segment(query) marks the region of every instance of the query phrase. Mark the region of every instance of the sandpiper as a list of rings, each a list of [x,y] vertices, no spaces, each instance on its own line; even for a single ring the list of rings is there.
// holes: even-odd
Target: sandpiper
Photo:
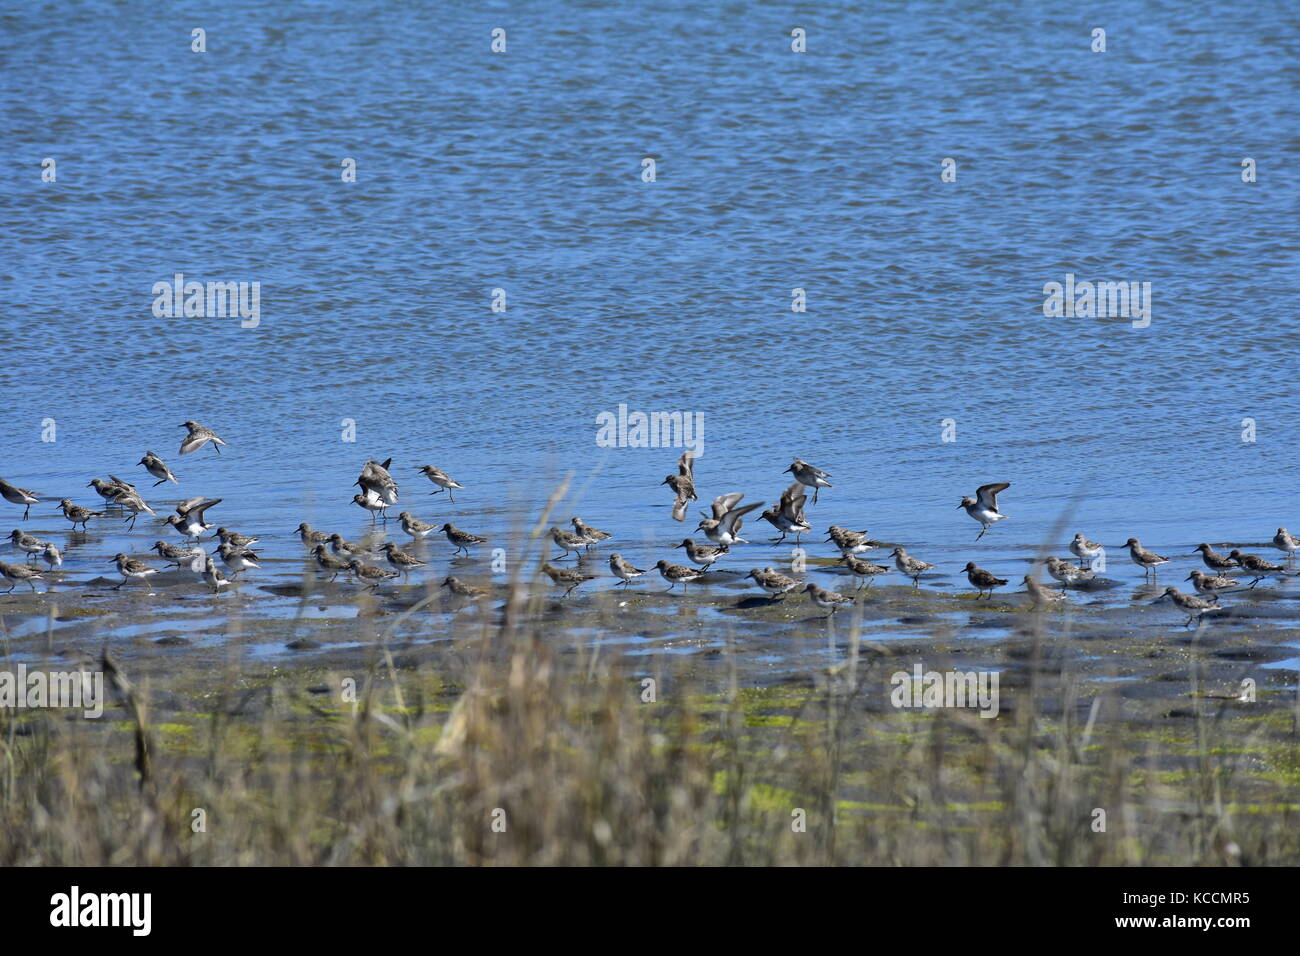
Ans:
[[[232,577],[236,576],[246,570],[260,568],[257,554],[246,548],[237,547],[223,542],[216,550],[225,565],[232,573]]]
[[[393,459],[389,458],[382,464],[371,459],[367,460],[356,482],[366,496],[384,502],[385,506],[398,502],[398,489],[395,481],[387,469]]]
[[[63,562],[62,551],[52,543],[47,543],[41,554],[42,559],[45,561],[51,571],[61,566]]]
[[[833,525],[828,528],[826,541],[834,543],[836,547],[840,549],[842,556],[853,555],[878,548],[882,544],[870,538],[866,530],[854,531],[837,525]]]
[[[1063,593],[1043,586],[1033,575],[1028,574],[1022,579],[1032,604],[1039,607],[1062,601],[1066,598]]]
[[[996,495],[1010,486],[1008,481],[983,485],[979,487],[974,498],[968,496],[961,499],[958,508],[964,509],[969,516],[981,524],[981,531],[975,540],[978,541],[994,523],[1009,516],[1000,513],[997,508]]]
[[[795,458],[793,462],[783,473],[791,473],[797,482],[804,486],[813,488],[814,492],[813,503],[816,504],[819,491],[822,487],[834,487],[828,480],[832,476],[800,459]]]
[[[646,572],[636,567],[624,559],[617,553],[612,553],[609,558],[609,565],[613,574],[621,579],[621,586],[625,586]]]
[[[90,518],[102,515],[102,512],[92,510],[75,505],[70,499],[65,498],[61,500],[59,507],[66,518],[72,523],[74,532],[78,524],[82,525],[83,531],[87,530],[86,525]]]
[[[15,528],[9,537],[15,549],[26,553],[28,560],[44,551],[48,543],[34,536]]]
[[[801,535],[811,531],[811,526],[807,521],[805,513],[806,497],[802,490],[804,486],[799,482],[793,482],[783,493],[777,505],[762,512],[760,517],[774,526],[780,533],[780,537],[772,539],[772,543],[781,544],[789,533],[796,533],[796,544],[800,541]]]
[[[1253,587],[1270,574],[1286,574],[1288,569],[1260,557],[1242,552],[1238,549],[1233,549],[1228,556],[1237,562],[1243,570],[1255,576],[1249,587]]]
[[[564,597],[568,596],[575,589],[587,580],[593,579],[597,575],[570,567],[557,567],[547,562],[542,565],[540,570],[550,578],[553,584],[566,587]]]
[[[458,529],[451,523],[447,522],[437,530],[444,532],[449,542],[454,545],[454,553],[462,551],[469,556],[469,546],[487,543],[487,538]]]
[[[808,582],[803,589],[817,606],[828,610],[828,617],[832,616],[841,606],[854,603],[854,599],[839,592],[822,588],[813,582]]]
[[[435,485],[439,487],[429,494],[436,494],[441,493],[445,490],[449,495],[450,502],[454,503],[454,497],[451,493],[451,489],[463,489],[463,485],[452,478],[440,469],[430,465],[425,465],[416,470],[424,475]]]
[[[453,576],[447,576],[440,585],[447,588],[454,596],[475,599],[487,596],[488,591],[464,582]]]
[[[398,572],[389,570],[363,562],[354,558],[348,565],[348,569],[353,575],[356,580],[366,585],[372,592],[388,580],[398,576]]]
[[[369,512],[373,523],[381,516],[386,522],[388,519],[385,513],[388,503],[378,496],[375,492],[368,490],[363,494],[355,494],[351,502]]]
[[[1124,544],[1129,550],[1131,559],[1133,563],[1143,568],[1147,575],[1153,575],[1156,567],[1168,562],[1167,558],[1161,556],[1143,547],[1137,537],[1130,537]]]
[[[1273,546],[1286,554],[1288,563],[1292,563],[1296,551],[1300,549],[1300,539],[1288,532],[1285,527],[1279,527],[1272,541]]]
[[[762,569],[754,569],[746,576],[754,580],[756,584],[776,600],[781,598],[796,587],[798,582],[794,579],[778,572],[769,566]]]
[[[919,577],[928,570],[932,570],[935,566],[909,555],[902,546],[895,548],[891,553],[895,560],[895,565],[899,571],[912,579],[915,586],[919,586]]]
[[[185,537],[199,538],[213,526],[205,521],[205,514],[208,509],[219,503],[224,499],[209,499],[199,496],[183,500],[176,506],[176,514],[168,516],[164,521]]]
[[[241,534],[223,526],[216,529],[212,537],[220,539],[222,543],[228,544],[238,548],[247,548],[261,540],[258,537]]]
[[[551,538],[561,550],[563,556],[563,552],[573,552],[577,557],[584,549],[588,543],[587,539],[579,535],[554,526],[550,530]]]
[[[968,562],[963,568],[972,586],[977,587],[977,600],[984,596],[985,591],[991,600],[993,590],[1008,583],[1007,579],[998,578],[990,572],[980,568],[973,562]]]
[[[688,501],[698,500],[693,481],[693,463],[694,457],[691,451],[687,450],[678,459],[678,474],[668,476],[660,483],[668,485],[674,492],[675,498],[672,510],[672,517],[678,521],[684,521]]]
[[[662,559],[656,563],[656,567],[665,581],[669,583],[668,591],[672,591],[680,582],[685,590],[687,584],[696,581],[704,572],[686,566],[674,564]]]
[[[307,522],[303,522],[294,530],[298,535],[305,546],[312,548],[316,545],[327,543],[330,539],[330,534],[315,530]]]
[[[862,587],[864,582],[869,587],[877,575],[890,573],[890,568],[857,557],[851,554],[842,555],[841,562],[846,565],[857,581],[857,587]]]
[[[34,594],[36,590],[34,581],[43,580],[42,573],[39,569],[23,565],[16,565],[0,561],[0,574],[12,582],[11,587],[3,593],[8,593],[14,589],[19,582],[27,582]]]
[[[736,507],[743,497],[743,493],[732,493],[716,497],[712,503],[712,517],[707,516],[697,525],[697,530],[703,530],[708,538],[716,544],[730,546],[741,543],[746,543],[739,533],[744,515],[762,506],[763,502],[757,502],[741,507]]]
[[[211,556],[205,556],[202,574],[205,582],[215,591],[219,591],[221,587],[227,586],[229,582],[222,571],[216,565]]]
[[[1210,575],[1198,569],[1192,571],[1185,580],[1191,581],[1197,593],[1208,597],[1217,604],[1220,591],[1238,586],[1240,582],[1236,579],[1228,575]]]
[[[28,519],[31,504],[38,503],[40,500],[36,493],[30,490],[20,488],[0,478],[0,495],[9,502],[26,506],[22,520]]]
[[[118,552],[113,558],[119,572],[123,577],[123,581],[112,589],[119,589],[131,580],[147,580],[152,575],[158,573],[158,569],[142,561],[128,557],[126,554]]]
[[[178,568],[187,566],[196,571],[200,570],[206,556],[201,548],[189,548],[170,544],[159,539],[152,547],[162,558],[174,562]]]
[[[1048,557],[1044,565],[1049,575],[1066,587],[1073,586],[1086,581],[1092,580],[1095,576],[1094,572],[1089,569],[1078,567],[1066,560],[1055,557]]]
[[[426,562],[422,561],[403,551],[394,542],[386,542],[381,548],[386,560],[391,567],[403,574],[404,580],[409,576],[409,572],[417,568],[427,566]]]
[[[349,561],[336,556],[328,551],[324,543],[318,543],[312,549],[312,555],[320,570],[331,573],[330,582],[334,581],[339,573],[348,569]]]
[[[154,487],[167,482],[178,483],[177,479],[165,462],[151,451],[147,450],[142,458],[137,464],[144,466],[147,472],[159,480],[154,483]]]
[[[155,515],[154,511],[132,487],[128,490],[123,490],[112,498],[112,503],[132,513],[128,521],[128,529],[133,529],[139,514],[144,513]]]
[[[1104,552],[1104,548],[1100,543],[1089,540],[1081,533],[1076,533],[1070,545],[1070,551],[1079,558],[1081,567]]]
[[[350,559],[369,554],[370,549],[362,545],[345,540],[340,534],[335,533],[329,536],[330,547],[334,554],[344,558]]]
[[[570,519],[574,532],[586,540],[588,551],[592,545],[611,538],[611,534],[586,524],[580,517],[576,516]]]
[[[130,491],[127,487],[113,480],[106,480],[94,477],[87,485],[95,490],[98,495],[109,505],[116,505],[115,499],[118,495]]]
[[[1239,568],[1238,562],[1219,553],[1208,543],[1200,543],[1192,553],[1200,553],[1206,566],[1212,571],[1217,573]]]
[[[1226,610],[1216,604],[1195,596],[1185,594],[1173,586],[1167,586],[1161,596],[1150,603],[1155,604],[1167,599],[1172,600],[1175,605],[1189,615],[1185,627],[1189,626],[1208,613]]]
[[[189,433],[180,445],[179,454],[184,455],[198,450],[205,444],[211,442],[215,451],[219,454],[219,446],[227,444],[212,430],[192,420],[188,420],[180,426],[186,428]]]
[[[714,563],[729,551],[727,546],[718,546],[700,545],[688,538],[673,547],[684,548],[690,561],[701,568],[701,574],[708,571]]]
[[[402,530],[414,539],[421,539],[438,530],[436,526],[422,521],[405,511],[398,514]]]

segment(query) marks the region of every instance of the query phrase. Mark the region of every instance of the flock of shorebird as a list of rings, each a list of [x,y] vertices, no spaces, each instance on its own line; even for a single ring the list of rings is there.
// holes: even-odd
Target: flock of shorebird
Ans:
[[[151,547],[163,559],[198,572],[212,589],[219,590],[243,572],[261,567],[252,546],[260,539],[217,526],[212,536],[220,542],[211,555],[193,543],[213,529],[205,513],[223,500],[200,497],[183,499],[163,521],[181,535],[182,545],[159,540]],[[1236,549],[1224,556],[1204,542],[1196,548],[1211,574],[1197,570],[1188,575],[1196,595],[1168,586],[1156,601],[1169,600],[1188,614],[1188,624],[1219,609],[1219,593],[1237,587],[1253,587],[1268,576],[1289,574],[1300,540],[1280,527],[1271,544],[1287,556],[1288,568]],[[319,531],[303,522],[295,530],[318,567],[332,581],[345,572],[371,590],[428,564],[390,540],[374,548]],[[711,543],[685,538],[679,544],[690,564],[659,560],[654,566],[671,590],[698,581],[737,545],[748,543],[741,535],[744,517],[764,505],[761,501],[741,505],[741,492],[717,496],[696,527]],[[831,475],[798,458],[784,471],[794,477],[775,505],[759,514],[780,534],[772,543],[813,531],[806,513],[808,489],[812,489],[814,505],[822,488],[831,488]],[[1105,547],[1077,533],[1069,546],[1078,563],[1050,556],[1043,564],[1049,575],[1063,586],[1060,591],[1045,588],[1032,573],[1024,577],[1025,590],[1036,607],[1064,599],[1063,590],[1093,581]],[[572,517],[572,530],[553,526],[548,534],[563,556],[573,553],[576,565],[559,566],[546,559],[539,569],[567,594],[598,575],[581,567],[585,554],[613,536]],[[862,532],[831,524],[825,540],[840,551],[841,559],[860,589],[891,569],[858,556],[886,546]],[[370,514],[373,523],[390,520],[386,511],[398,502],[398,487],[389,470],[392,459],[366,462],[355,484],[361,489],[351,501]],[[856,598],[782,573],[768,566],[745,575],[776,601],[797,590],[831,615]],[[63,553],[53,544],[16,529],[8,536],[15,549],[26,553],[29,561],[18,565],[0,561],[0,574],[13,583],[28,583],[33,590],[44,572],[30,560],[42,558],[52,571],[63,565]],[[132,530],[140,514],[157,515],[133,484],[111,475],[88,482],[108,507],[120,509]],[[437,527],[403,510],[397,517],[402,531],[417,542],[438,531],[460,555],[488,540],[446,522]],[[963,497],[958,506],[982,526],[976,541],[1007,516],[998,510],[997,496],[1011,484],[1002,482],[979,486],[974,496]],[[683,522],[690,501],[697,501],[693,457],[689,451],[680,456],[677,473],[662,480],[674,493],[671,517]],[[210,444],[218,454],[226,442],[205,426],[189,420],[178,454],[185,455]],[[116,587],[157,574],[160,568],[120,552],[111,559],[123,579]],[[890,551],[896,569],[918,586],[921,576],[935,568],[898,545]],[[969,561],[963,569],[979,600],[1009,582]],[[1125,542],[1131,559],[1148,577],[1169,560],[1143,547],[1136,537]],[[65,497],[58,506],[75,533],[106,513],[80,506]],[[0,497],[24,507],[24,521],[41,497],[0,478]],[[154,486],[179,481],[164,461],[150,450],[137,462],[155,479]],[[624,587],[646,573],[615,552],[608,556],[609,569]],[[465,487],[433,465],[416,468],[454,503],[453,490]],[[486,590],[448,575],[441,584],[458,597],[485,598]],[[389,569],[362,560],[376,552],[382,554]],[[1253,577],[1248,586],[1233,571]]]

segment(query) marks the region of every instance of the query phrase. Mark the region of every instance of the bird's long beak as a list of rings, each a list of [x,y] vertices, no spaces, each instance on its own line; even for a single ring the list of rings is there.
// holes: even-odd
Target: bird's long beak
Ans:
[[[957,509],[960,509],[964,507],[964,505],[963,503],[959,503],[959,505],[955,507],[957,507]]]

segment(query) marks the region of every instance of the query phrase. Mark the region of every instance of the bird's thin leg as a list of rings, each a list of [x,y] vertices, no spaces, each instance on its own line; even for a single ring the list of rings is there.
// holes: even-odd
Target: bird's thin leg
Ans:
[[[977,536],[976,541],[980,540],[987,531],[987,526],[983,526],[981,532]]]
[[[451,503],[454,503],[454,495],[451,494],[450,489],[448,489],[449,499]]]

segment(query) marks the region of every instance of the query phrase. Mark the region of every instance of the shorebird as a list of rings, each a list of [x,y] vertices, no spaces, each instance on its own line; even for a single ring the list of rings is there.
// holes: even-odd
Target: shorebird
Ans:
[[[855,556],[851,554],[842,555],[840,562],[846,565],[857,581],[857,587],[862,587],[865,579],[866,586],[870,586],[875,576],[891,572],[889,568]]]
[[[437,494],[446,491],[449,495],[450,501],[454,504],[454,497],[451,493],[451,489],[462,489],[463,485],[452,478],[440,469],[430,465],[425,465],[416,470],[423,474],[434,484],[439,488],[429,494]]]
[[[713,564],[730,551],[726,545],[719,546],[700,545],[688,538],[673,547],[685,549],[688,559],[694,564],[701,568],[701,574],[707,572]]]
[[[553,584],[566,587],[563,597],[568,597],[570,593],[586,581],[593,579],[596,575],[581,570],[577,568],[557,567],[547,562],[542,565],[540,570],[550,578]]]
[[[981,531],[975,540],[978,541],[994,523],[1009,516],[1000,513],[997,508],[996,495],[1010,486],[1009,482],[987,484],[979,487],[974,498],[968,496],[961,499],[958,508],[964,509],[969,516],[981,524]]]
[[[553,526],[549,533],[555,543],[561,550],[561,557],[566,552],[573,552],[577,558],[588,544],[587,539],[575,533]]]
[[[398,487],[388,470],[393,458],[389,458],[382,464],[371,459],[367,460],[355,484],[361,488],[366,498],[384,502],[384,507],[394,504],[398,501]]]
[[[42,573],[39,569],[23,565],[16,565],[0,561],[0,574],[12,582],[11,587],[3,593],[9,593],[16,587],[17,583],[22,582],[28,583],[33,593],[37,592],[33,581],[43,580]]]
[[[436,526],[416,518],[407,511],[399,513],[402,530],[414,539],[421,539],[438,530]]]
[[[1289,533],[1285,527],[1279,527],[1276,534],[1272,540],[1273,546],[1286,554],[1288,563],[1291,563],[1294,559],[1295,552],[1300,549],[1300,539]]]
[[[102,515],[102,512],[92,510],[75,505],[70,499],[65,498],[61,500],[59,507],[65,517],[72,523],[74,532],[77,525],[81,523],[83,531],[87,529],[86,525],[90,518]]]
[[[150,475],[159,480],[154,483],[154,487],[167,482],[178,483],[177,479],[163,460],[151,451],[147,450],[142,458],[137,464],[144,466]]]
[[[1070,562],[1056,557],[1048,557],[1045,562],[1045,567],[1049,575],[1066,587],[1074,586],[1082,582],[1092,580],[1096,575],[1089,569],[1077,567]]]
[[[120,492],[111,499],[111,503],[131,512],[131,516],[128,520],[128,528],[132,530],[140,513],[147,513],[154,516],[156,513],[133,488],[128,488]]]
[[[1143,547],[1137,537],[1131,537],[1124,544],[1129,550],[1131,559],[1133,563],[1143,568],[1147,575],[1153,575],[1156,568],[1169,560]]]
[[[339,534],[335,533],[329,536],[330,547],[334,554],[344,558],[350,559],[369,554],[369,549],[364,546],[347,541]]]
[[[693,481],[693,463],[694,457],[691,451],[687,450],[678,458],[678,474],[668,476],[660,483],[669,485],[674,492],[675,499],[671,514],[675,521],[684,521],[688,501],[698,500]]]
[[[895,559],[895,565],[899,571],[912,579],[915,586],[919,586],[919,578],[925,571],[933,569],[934,565],[920,560],[909,555],[902,546],[895,548],[891,554]]]
[[[788,534],[796,533],[796,543],[799,543],[801,535],[811,531],[811,526],[807,521],[805,513],[806,497],[802,490],[804,486],[799,482],[794,482],[783,492],[777,505],[762,512],[760,516],[774,526],[780,533],[780,537],[771,541],[777,544],[782,543]]]
[[[454,553],[462,551],[469,556],[469,546],[486,543],[487,539],[483,537],[458,529],[448,521],[439,530],[444,532],[450,543],[454,545],[455,549]]]
[[[202,574],[204,581],[216,592],[230,583],[222,571],[217,566],[211,556],[205,556],[204,565]]]
[[[447,576],[440,585],[446,588],[455,596],[475,599],[487,596],[488,591],[464,582],[453,576]]]
[[[854,603],[854,599],[839,592],[822,588],[813,582],[808,582],[803,589],[817,606],[828,610],[827,618],[832,616],[841,606]]]
[[[113,558],[119,573],[123,576],[123,581],[112,589],[119,589],[131,580],[147,580],[152,575],[158,573],[158,569],[142,561],[128,557],[126,554],[118,552]]]
[[[233,577],[249,569],[256,569],[260,568],[258,555],[247,548],[236,547],[222,542],[214,552],[219,555],[226,567],[230,569]]]
[[[107,505],[116,505],[116,496],[131,491],[128,487],[115,480],[106,480],[94,477],[87,485],[95,490]]]
[[[661,559],[655,564],[662,577],[669,583],[668,591],[672,591],[679,582],[685,588],[688,584],[697,580],[704,572],[688,567],[671,563]]]
[[[219,454],[219,446],[227,444],[212,430],[192,420],[188,420],[180,426],[186,428],[189,433],[180,445],[179,454],[184,455],[198,450],[205,444],[211,442],[215,451]]]
[[[34,536],[17,529],[14,529],[9,537],[15,549],[26,553],[28,560],[44,551],[48,543]]]
[[[318,543],[312,549],[312,555],[320,570],[330,573],[330,582],[334,581],[340,572],[348,570],[349,566],[348,560],[336,556],[328,551],[324,543]]]
[[[204,520],[206,511],[224,499],[208,499],[200,495],[181,501],[176,508],[176,514],[169,516],[164,520],[183,536],[197,539],[214,526]]]
[[[422,561],[403,551],[394,542],[386,542],[381,548],[389,565],[403,574],[404,580],[409,576],[409,572],[417,568],[427,566],[426,562]]]
[[[330,538],[330,534],[315,530],[307,523],[303,521],[294,531],[298,534],[304,545],[310,548],[318,544],[327,543]]]
[[[579,517],[570,518],[574,532],[586,540],[588,551],[591,545],[612,538],[611,534],[588,525]]]
[[[835,525],[828,527],[826,541],[834,543],[836,547],[840,549],[842,556],[854,555],[881,547],[881,543],[870,538],[866,530],[854,531]]]
[[[1270,574],[1286,574],[1287,569],[1280,565],[1275,564],[1255,555],[1244,553],[1237,549],[1230,551],[1229,557],[1237,562],[1243,570],[1256,576],[1249,586],[1252,588]]]
[[[1198,597],[1185,594],[1173,586],[1167,586],[1162,595],[1150,603],[1155,604],[1167,599],[1172,600],[1175,605],[1189,615],[1185,627],[1189,626],[1207,613],[1225,610],[1216,604]]]
[[[977,601],[987,592],[991,600],[993,590],[1008,583],[1007,579],[1001,579],[986,570],[980,568],[973,562],[968,562],[963,568],[972,586],[977,587]]]
[[[61,566],[63,562],[62,552],[52,543],[47,543],[41,554],[42,559],[46,562],[51,571]]]
[[[1070,545],[1070,551],[1079,558],[1081,567],[1089,563],[1103,552],[1104,548],[1100,543],[1089,540],[1081,533],[1076,533]]]
[[[716,544],[730,546],[741,543],[747,543],[739,534],[744,515],[762,506],[763,502],[757,502],[741,507],[736,507],[743,497],[743,493],[732,493],[716,497],[712,503],[712,517],[707,516],[697,525],[697,530],[703,530],[708,538]]]
[[[643,575],[645,571],[636,567],[624,559],[617,553],[612,553],[609,558],[609,565],[613,574],[621,579],[621,586],[626,586],[634,579]]]
[[[802,486],[814,488],[813,504],[817,503],[819,490],[823,487],[834,487],[828,480],[832,476],[800,459],[795,458],[793,462],[783,473],[790,473]]]
[[[205,554],[200,548],[189,548],[170,544],[161,540],[157,540],[152,548],[164,559],[175,563],[180,568],[188,565],[191,569],[196,571],[200,570]]]
[[[261,540],[258,537],[241,534],[223,526],[217,528],[212,536],[214,538],[220,539],[222,543],[228,544],[238,548],[247,548]]]
[[[22,520],[27,520],[31,504],[38,503],[40,500],[36,493],[30,490],[20,488],[0,478],[0,495],[9,502],[26,506]]]
[[[376,521],[377,515],[387,522],[388,518],[385,512],[389,504],[372,491],[368,490],[363,494],[355,494],[352,499],[353,503],[366,510],[371,514],[372,524]]]
[[[385,582],[398,576],[398,572],[389,570],[363,562],[358,559],[353,559],[348,564],[348,569],[353,575],[356,580],[366,585],[370,591],[374,591]]]
[[[1209,575],[1196,568],[1185,580],[1192,581],[1194,588],[1198,594],[1206,595],[1217,604],[1220,591],[1238,586],[1240,582],[1236,579],[1227,575]]]
[[[1235,569],[1239,567],[1236,561],[1217,552],[1207,543],[1200,543],[1192,553],[1200,553],[1206,566],[1212,571],[1217,573]]]
[[[1027,574],[1023,579],[1026,591],[1029,595],[1032,604],[1039,607],[1062,601],[1066,598],[1063,593],[1043,586],[1033,575]]]
[[[757,585],[770,595],[774,601],[782,598],[797,586],[798,582],[794,579],[778,572],[769,566],[762,569],[753,569],[747,576],[755,581]]]

